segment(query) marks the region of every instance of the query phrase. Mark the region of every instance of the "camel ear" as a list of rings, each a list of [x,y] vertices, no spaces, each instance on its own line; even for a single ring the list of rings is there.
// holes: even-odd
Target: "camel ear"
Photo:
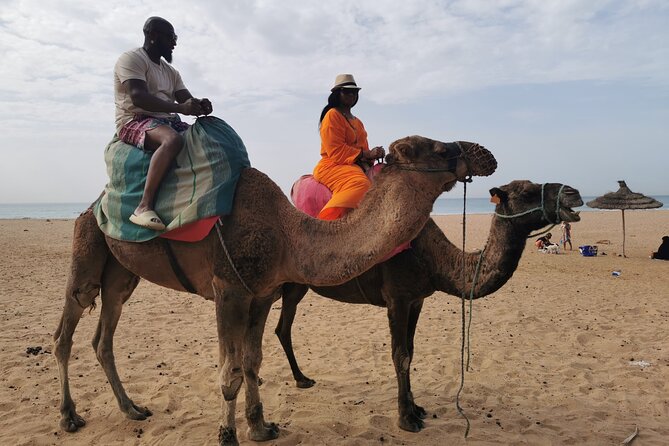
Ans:
[[[441,142],[437,141],[435,141],[433,147],[433,149],[434,153],[442,155],[447,155],[449,151],[447,145]]]
[[[489,190],[489,192],[491,196],[490,202],[497,204],[499,204],[508,200],[508,194],[504,191],[498,188],[493,188]]]
[[[417,150],[414,144],[406,139],[397,141],[391,145],[390,150],[398,154],[402,158],[406,160],[415,159],[417,154]]]

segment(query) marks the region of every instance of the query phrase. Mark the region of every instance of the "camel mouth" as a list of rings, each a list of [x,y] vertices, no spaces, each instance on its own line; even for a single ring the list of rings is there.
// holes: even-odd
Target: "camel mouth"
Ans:
[[[570,222],[576,222],[580,221],[580,211],[576,211],[572,210],[574,209],[561,207],[559,212],[561,221]]]
[[[559,217],[562,221],[571,222],[576,222],[580,221],[580,212],[572,210],[575,207],[579,207],[583,205],[583,201],[578,190],[568,187],[565,188],[564,195],[560,201]]]
[[[497,166],[497,162],[493,154],[483,146],[476,143],[461,141],[456,142],[461,151],[461,154],[468,168],[468,176],[479,176],[483,177],[492,175],[496,170]]]

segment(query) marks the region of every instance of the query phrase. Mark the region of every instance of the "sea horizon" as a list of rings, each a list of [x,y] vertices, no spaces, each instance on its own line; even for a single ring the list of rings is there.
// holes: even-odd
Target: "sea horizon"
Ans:
[[[91,203],[72,202],[68,203],[0,203],[0,219],[75,219],[89,207]],[[440,197],[435,201],[431,215],[461,215],[463,211],[463,199],[459,197]],[[468,198],[466,202],[466,210],[468,214],[492,214],[495,208],[488,198],[478,198]],[[656,209],[669,209],[669,195],[656,195],[652,197],[663,203],[662,207]],[[595,211],[602,210],[588,207],[584,205],[575,209],[579,211]],[[584,196],[582,201],[586,202],[596,198],[595,196]]]

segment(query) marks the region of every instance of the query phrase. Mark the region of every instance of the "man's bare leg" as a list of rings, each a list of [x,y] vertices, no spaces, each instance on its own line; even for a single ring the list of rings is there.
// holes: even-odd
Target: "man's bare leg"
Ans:
[[[150,162],[145,185],[143,196],[134,212],[136,216],[144,212],[153,210],[155,202],[155,196],[162,180],[174,159],[183,147],[183,138],[173,129],[168,125],[161,125],[146,132],[144,145],[147,150],[153,152]]]

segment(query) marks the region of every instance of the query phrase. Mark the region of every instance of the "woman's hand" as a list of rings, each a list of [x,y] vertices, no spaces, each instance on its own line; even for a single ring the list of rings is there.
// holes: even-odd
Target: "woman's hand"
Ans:
[[[370,150],[366,151],[363,150],[361,159],[366,160],[373,160],[383,158],[385,155],[385,151],[383,147],[381,146],[377,146]]]

